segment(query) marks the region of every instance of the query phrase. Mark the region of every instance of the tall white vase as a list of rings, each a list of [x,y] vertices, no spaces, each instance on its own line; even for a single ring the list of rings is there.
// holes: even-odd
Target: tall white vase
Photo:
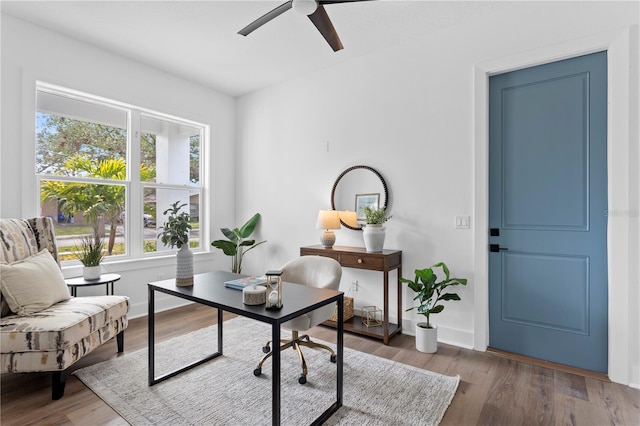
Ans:
[[[363,235],[365,246],[367,252],[382,252],[385,238],[386,234],[385,232],[386,228],[380,224],[366,224],[363,230]]]
[[[193,253],[187,244],[184,244],[176,254],[176,264],[177,268],[176,273],[176,286],[193,286]]]

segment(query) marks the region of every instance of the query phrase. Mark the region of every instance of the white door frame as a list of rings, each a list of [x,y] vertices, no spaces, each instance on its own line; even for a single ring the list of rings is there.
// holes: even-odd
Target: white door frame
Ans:
[[[608,50],[608,107],[607,128],[608,204],[609,212],[630,212],[630,178],[629,161],[630,147],[630,104],[629,100],[630,34],[627,28],[498,59],[477,64],[474,68],[474,237],[474,349],[485,351],[489,343],[488,254],[488,118],[489,109],[488,92],[489,76],[604,50]],[[629,215],[608,214],[608,312],[609,338],[608,374],[611,381],[628,385],[630,380],[629,331],[629,297],[632,280],[629,259]]]

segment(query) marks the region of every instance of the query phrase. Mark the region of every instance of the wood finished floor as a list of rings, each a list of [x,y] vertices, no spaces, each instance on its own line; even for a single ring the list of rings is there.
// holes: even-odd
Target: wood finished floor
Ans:
[[[461,375],[461,381],[454,399],[442,420],[443,425],[640,425],[640,390],[596,379],[512,360],[490,353],[484,353],[441,344],[436,354],[424,354],[415,350],[413,336],[396,335],[387,346],[376,340],[345,333],[345,345],[350,348],[421,368],[448,375]],[[74,376],[68,376],[64,397],[57,401],[51,401],[50,374],[40,373],[23,374],[3,374],[1,378],[0,422],[3,426],[20,425],[127,425],[125,421]],[[171,338],[215,323],[215,310],[201,305],[192,305],[157,314],[156,331],[159,340]],[[147,326],[146,317],[131,320],[125,335],[125,353],[145,348],[147,344]],[[74,365],[73,370],[117,356],[115,342],[108,342]],[[335,330],[323,327],[312,329],[311,335],[327,341],[335,341]],[[261,349],[256,348],[256,357],[261,356]]]

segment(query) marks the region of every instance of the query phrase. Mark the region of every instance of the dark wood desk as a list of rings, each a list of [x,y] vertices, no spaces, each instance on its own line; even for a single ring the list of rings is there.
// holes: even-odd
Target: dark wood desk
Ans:
[[[279,311],[267,311],[264,305],[252,306],[244,305],[241,291],[225,287],[224,282],[244,276],[228,272],[218,271],[194,276],[194,285],[189,287],[177,287],[174,279],[148,283],[148,303],[149,349],[148,353],[149,371],[148,382],[151,386],[219,356],[223,355],[223,310],[239,315],[270,324],[272,328],[272,342],[280,342],[282,323],[326,305],[334,303],[338,304],[339,321],[343,319],[343,293],[337,291],[310,287],[283,282],[283,308]],[[155,295],[156,291],[216,308],[218,325],[217,351],[202,359],[160,376],[155,377]],[[337,327],[336,369],[337,367],[336,401],[311,424],[318,425],[323,423],[342,406],[343,398],[343,327]],[[272,359],[272,425],[280,425],[281,402],[280,351],[274,349]]]
[[[402,326],[402,294],[400,278],[402,274],[402,251],[396,250],[384,250],[378,253],[367,252],[365,248],[359,247],[335,246],[329,249],[319,245],[300,248],[300,255],[316,255],[335,259],[344,267],[377,271],[383,271],[383,325],[376,327],[366,327],[362,322],[360,317],[356,316],[344,323],[344,330],[355,333],[383,340],[383,344],[387,345],[391,337],[401,332]],[[397,318],[398,324],[389,323],[389,271],[397,269]],[[332,321],[328,321],[323,324],[336,327],[337,323]]]

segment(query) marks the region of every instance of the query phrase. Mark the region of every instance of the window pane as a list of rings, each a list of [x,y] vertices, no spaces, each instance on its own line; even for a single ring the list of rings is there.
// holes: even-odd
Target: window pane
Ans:
[[[154,224],[144,228],[144,253],[171,250],[171,247],[165,247],[157,237],[160,227],[167,221],[167,216],[163,214],[174,202],[179,201],[179,205],[185,204],[180,211],[189,213],[192,229],[190,235],[190,245],[191,249],[200,248],[200,227],[199,223],[200,211],[200,195],[198,190],[184,190],[146,187],[144,190],[144,211],[146,215],[153,216],[154,220]],[[157,231],[152,228],[156,227]]]
[[[143,114],[141,118],[141,160],[142,166],[141,181],[176,185],[198,185],[200,181],[200,152],[201,128],[190,124],[167,120],[159,117]]]
[[[37,95],[36,132],[36,173],[72,176],[88,176],[104,178],[113,178],[105,175],[97,169],[105,161],[118,161],[122,168],[126,167],[127,123],[127,113],[119,109],[77,100],[64,96],[38,91]],[[92,165],[87,164],[89,160],[93,161]]]
[[[73,260],[75,247],[78,243],[81,236],[95,233],[104,238],[108,252],[104,255],[118,255],[125,254],[126,250],[122,220],[126,195],[125,187],[120,185],[104,185],[54,180],[42,180],[40,185],[41,215],[54,218],[56,238],[61,260]]]

